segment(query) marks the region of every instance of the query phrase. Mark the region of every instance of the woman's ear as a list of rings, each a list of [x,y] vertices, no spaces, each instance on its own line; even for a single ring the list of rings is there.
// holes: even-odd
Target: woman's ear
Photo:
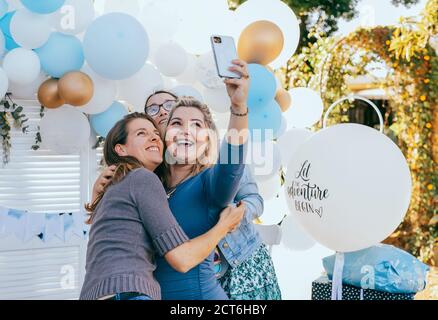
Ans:
[[[126,156],[128,155],[125,150],[124,146],[120,144],[116,144],[118,145],[115,145],[114,149],[116,153],[120,156]]]

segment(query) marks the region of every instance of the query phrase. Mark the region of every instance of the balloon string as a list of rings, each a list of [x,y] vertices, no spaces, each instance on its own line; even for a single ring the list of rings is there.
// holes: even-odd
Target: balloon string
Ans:
[[[334,268],[332,282],[332,294],[331,299],[334,300],[342,300],[342,281],[344,262],[344,253],[340,252],[336,252]]]

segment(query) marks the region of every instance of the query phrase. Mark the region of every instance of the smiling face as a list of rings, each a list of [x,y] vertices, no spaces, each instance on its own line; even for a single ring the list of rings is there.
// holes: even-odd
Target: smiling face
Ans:
[[[160,133],[154,125],[148,119],[138,118],[129,122],[127,126],[127,138],[125,144],[118,144],[115,146],[115,150],[119,156],[133,156],[143,164],[147,168],[152,171],[155,170],[162,161],[163,147],[163,143],[160,137]]]
[[[164,134],[166,127],[169,115],[169,111],[166,110],[162,105],[167,102],[170,101],[176,101],[176,98],[170,94],[166,93],[158,93],[153,95],[148,99],[145,110],[146,109],[153,105],[157,105],[162,106],[159,108],[159,112],[155,115],[151,115],[157,125],[160,129],[161,133]]]
[[[170,120],[166,130],[166,145],[168,153],[180,164],[194,164],[203,160],[209,145],[209,131],[202,111],[197,108],[188,106],[175,109]]]

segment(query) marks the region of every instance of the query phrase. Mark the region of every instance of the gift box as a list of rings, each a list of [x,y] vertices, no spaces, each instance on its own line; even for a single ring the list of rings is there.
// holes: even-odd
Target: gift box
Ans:
[[[342,289],[342,300],[413,300],[416,293],[391,293],[369,289],[363,289],[359,287],[343,284]],[[327,276],[321,276],[321,277],[312,282],[312,300],[331,300],[332,290],[332,283]]]

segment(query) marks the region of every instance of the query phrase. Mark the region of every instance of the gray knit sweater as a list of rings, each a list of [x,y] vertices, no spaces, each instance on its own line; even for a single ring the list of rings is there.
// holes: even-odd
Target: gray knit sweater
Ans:
[[[176,221],[169,208],[167,198],[163,186],[155,174],[145,169],[137,169],[132,171],[118,183],[109,187],[96,209],[95,215],[90,230],[86,261],[86,276],[79,299],[93,299],[121,292],[139,292],[148,295],[153,299],[161,299],[160,286],[152,275],[156,267],[154,257],[156,253],[162,256],[166,253],[188,240],[188,238]]]

